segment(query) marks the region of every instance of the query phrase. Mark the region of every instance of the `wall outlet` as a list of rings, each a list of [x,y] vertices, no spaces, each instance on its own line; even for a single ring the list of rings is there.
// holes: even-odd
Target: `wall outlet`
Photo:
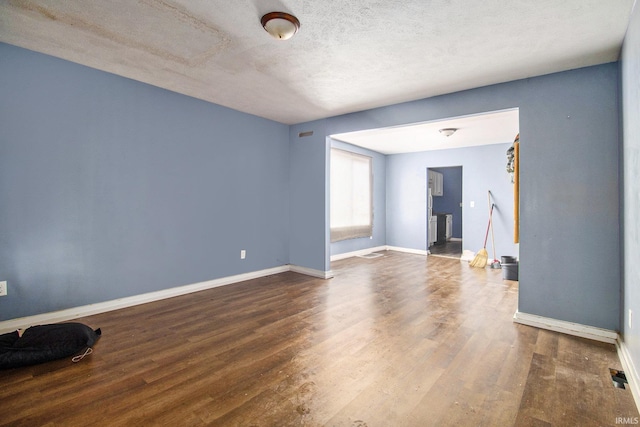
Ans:
[[[628,321],[629,329],[632,329],[633,327],[633,312],[630,308],[628,311]]]
[[[241,250],[240,254],[240,258],[243,259],[247,258],[246,257],[246,250]]]
[[[7,294],[7,282],[5,281],[1,281],[0,284],[0,296],[6,296]]]
[[[471,208],[475,207],[475,201],[470,201],[470,206]]]

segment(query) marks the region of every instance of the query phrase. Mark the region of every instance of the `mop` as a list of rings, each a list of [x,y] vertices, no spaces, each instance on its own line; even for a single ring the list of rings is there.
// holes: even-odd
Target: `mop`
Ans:
[[[490,213],[490,221],[489,219],[490,225],[492,241],[493,255],[493,260],[489,266],[493,269],[501,269],[501,264],[499,260],[497,260],[496,255],[495,243],[494,236],[494,231],[492,223],[492,216]],[[496,204],[491,204],[491,193],[489,190],[488,194],[489,202],[492,210],[495,205]]]

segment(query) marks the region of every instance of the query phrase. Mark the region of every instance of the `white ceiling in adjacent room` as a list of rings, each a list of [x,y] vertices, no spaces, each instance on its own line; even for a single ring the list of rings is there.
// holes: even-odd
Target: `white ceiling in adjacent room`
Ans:
[[[508,110],[442,120],[419,123],[409,125],[367,130],[330,135],[334,139],[385,154],[393,154],[467,147],[492,144],[513,142],[519,131],[519,112],[517,108]],[[439,129],[456,128],[455,134],[449,136],[443,135]]]

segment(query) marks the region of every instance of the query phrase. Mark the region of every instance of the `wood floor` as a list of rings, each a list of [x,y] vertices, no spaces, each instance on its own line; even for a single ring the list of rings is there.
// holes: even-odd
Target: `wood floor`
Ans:
[[[77,364],[62,360],[28,368],[0,371],[0,425],[34,426],[202,426],[524,426],[615,426],[623,418],[639,417],[630,390],[614,389],[608,368],[621,368],[614,346],[512,323],[517,302],[517,282],[503,281],[500,270],[475,269],[457,260],[387,251],[384,257],[372,259],[352,258],[332,263],[335,279],[321,280],[290,272],[81,319],[86,324],[103,331],[93,353]]]
[[[451,257],[460,258],[463,252],[462,245],[462,241],[448,241],[441,244],[435,244],[429,248],[431,254],[433,255]]]

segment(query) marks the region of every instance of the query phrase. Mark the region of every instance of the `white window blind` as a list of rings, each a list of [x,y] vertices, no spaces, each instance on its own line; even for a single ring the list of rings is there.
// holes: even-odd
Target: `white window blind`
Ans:
[[[332,147],[331,151],[330,178],[330,220],[331,242],[355,238],[372,236],[373,223],[372,168],[372,158]]]

